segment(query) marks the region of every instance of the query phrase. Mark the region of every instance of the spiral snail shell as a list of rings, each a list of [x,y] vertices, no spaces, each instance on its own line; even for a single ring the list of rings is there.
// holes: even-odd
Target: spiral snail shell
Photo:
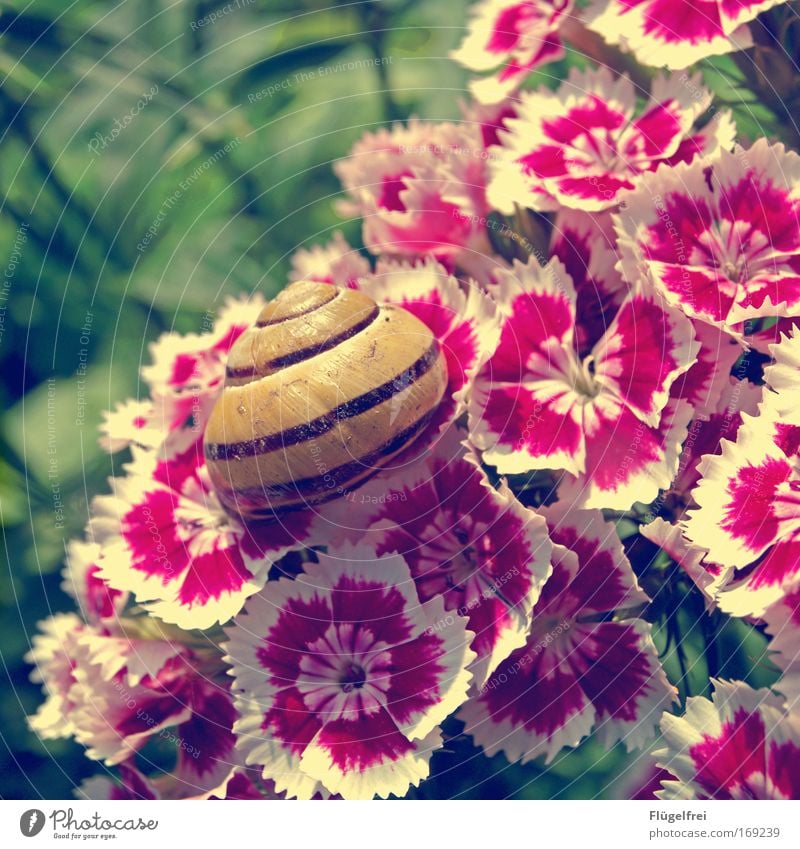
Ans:
[[[429,328],[405,309],[392,305],[380,305],[362,292],[314,282],[295,282],[264,307],[255,325],[242,334],[229,352],[224,389],[210,417],[205,434],[205,454],[211,481],[225,510],[246,520],[259,520],[340,496],[371,476],[420,435],[442,397],[447,383],[447,369],[441,349]]]

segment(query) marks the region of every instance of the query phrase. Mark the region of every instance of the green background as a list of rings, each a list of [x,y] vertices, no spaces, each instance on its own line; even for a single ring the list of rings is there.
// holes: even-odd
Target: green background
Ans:
[[[73,606],[58,586],[65,543],[82,532],[92,495],[105,490],[124,457],[108,458],[96,444],[101,411],[139,393],[138,373],[150,342],[165,330],[200,332],[206,310],[217,311],[228,295],[260,291],[269,296],[285,283],[290,253],[304,245],[326,241],[338,226],[353,244],[359,244],[359,222],[341,222],[332,208],[339,189],[330,167],[367,130],[413,114],[429,119],[458,119],[458,100],[466,98],[466,74],[446,56],[464,31],[466,1],[325,3],[233,0],[230,9],[205,27],[191,25],[229,5],[217,2],[24,0],[0,5],[0,186],[0,251],[8,284],[2,300],[0,498],[5,564],[0,574],[0,636],[4,681],[0,703],[0,796],[7,798],[66,798],[84,777],[102,770],[68,740],[42,744],[27,729],[24,719],[42,700],[23,660],[38,620]],[[606,755],[592,742],[546,766],[540,762],[523,767],[480,756],[451,721],[445,748],[433,758],[434,778],[415,795],[530,798],[614,796],[649,760],[628,758],[619,747]],[[738,631],[720,640],[725,662],[744,669],[763,654],[763,639]],[[166,210],[152,239],[142,242],[162,207]],[[695,690],[702,692],[708,671],[700,664]],[[548,74],[563,74],[565,62],[548,68]],[[136,101],[156,91],[140,109]],[[359,70],[336,67],[361,62]],[[187,177],[191,185],[175,197]]]

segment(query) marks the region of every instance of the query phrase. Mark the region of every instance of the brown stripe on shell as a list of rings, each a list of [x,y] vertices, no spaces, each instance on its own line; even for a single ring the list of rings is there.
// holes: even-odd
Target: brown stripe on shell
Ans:
[[[355,398],[350,399],[332,410],[313,420],[282,431],[244,442],[230,443],[206,443],[205,448],[205,458],[214,461],[237,459],[264,454],[321,436],[335,426],[339,421],[356,416],[389,399],[426,373],[437,360],[440,353],[438,342],[434,339],[430,346],[412,365],[381,385]]]
[[[217,490],[244,489],[266,485],[280,485],[309,477],[369,455],[380,448],[395,433],[405,430],[431,408],[430,398],[437,398],[446,380],[446,368],[441,353],[438,360],[426,373],[386,400],[353,417],[341,420],[323,434],[295,444],[281,446],[271,452],[225,460],[209,461],[209,469]]]
[[[218,492],[222,504],[228,509],[233,509],[238,513],[247,511],[255,518],[251,504],[267,500],[271,504],[263,510],[265,515],[270,515],[275,511],[285,511],[301,508],[306,505],[319,504],[342,495],[345,488],[363,484],[371,477],[381,471],[386,461],[396,455],[418,435],[430,421],[434,410],[430,410],[409,427],[400,432],[378,449],[365,457],[340,466],[324,474],[281,484],[238,488],[231,490]],[[329,479],[334,479],[334,485],[330,486]],[[375,465],[381,459],[384,464]]]
[[[263,320],[260,315],[255,326],[259,328],[271,327],[289,320],[298,318],[309,314],[329,304],[334,300],[341,296],[343,291],[333,286],[327,286],[330,290],[330,294],[320,298],[318,293],[314,293],[317,302],[313,303],[306,307],[284,314],[279,313],[277,317]],[[266,306],[261,315],[270,307],[274,310],[280,306],[280,294],[277,299]]]
[[[226,368],[226,378],[236,380],[249,377],[254,378],[267,375],[277,370],[300,362],[330,350],[364,330],[377,319],[380,313],[380,308],[376,304],[364,318],[354,324],[338,335],[332,336],[323,342],[302,348],[280,357],[275,358],[257,366],[253,366],[249,368]]]

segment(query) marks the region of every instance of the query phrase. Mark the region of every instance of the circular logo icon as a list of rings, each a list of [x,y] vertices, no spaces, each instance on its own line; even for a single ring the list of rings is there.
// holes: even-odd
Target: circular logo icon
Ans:
[[[38,835],[43,829],[45,822],[45,815],[41,810],[35,809],[31,809],[24,812],[20,818],[20,829],[22,834],[26,836],[31,837]]]

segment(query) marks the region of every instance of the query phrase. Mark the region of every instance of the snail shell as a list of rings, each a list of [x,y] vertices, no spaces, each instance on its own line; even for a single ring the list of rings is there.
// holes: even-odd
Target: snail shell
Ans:
[[[247,520],[258,520],[341,496],[370,477],[413,441],[427,425],[447,386],[447,370],[443,355],[430,329],[412,314],[397,305],[378,305],[364,293],[323,283],[299,282],[292,284],[264,307],[255,325],[240,336],[229,353],[224,390],[211,415],[205,433],[205,454],[211,480],[224,509]]]

